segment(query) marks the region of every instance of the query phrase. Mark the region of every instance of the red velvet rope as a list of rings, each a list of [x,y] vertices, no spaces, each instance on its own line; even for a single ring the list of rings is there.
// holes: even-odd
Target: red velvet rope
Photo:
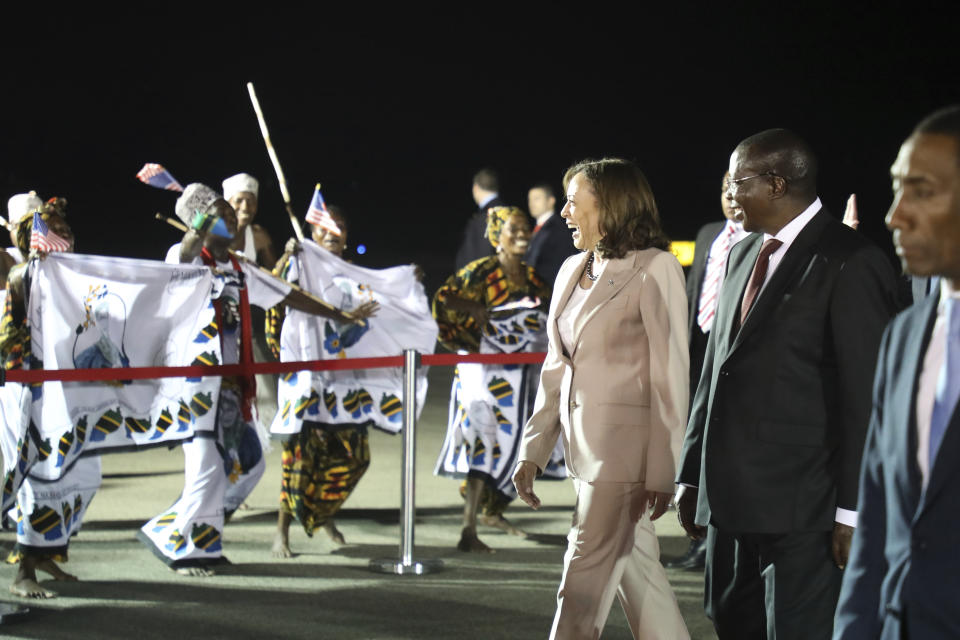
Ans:
[[[403,355],[387,357],[260,363],[208,366],[108,368],[53,370],[11,370],[4,372],[7,381],[29,384],[48,381],[95,381],[149,379],[173,377],[244,376],[255,374],[279,374],[298,371],[341,370],[403,367]],[[460,363],[509,364],[534,364],[543,362],[546,353],[515,353],[511,354],[425,354],[421,356],[421,364],[428,366],[453,366]]]

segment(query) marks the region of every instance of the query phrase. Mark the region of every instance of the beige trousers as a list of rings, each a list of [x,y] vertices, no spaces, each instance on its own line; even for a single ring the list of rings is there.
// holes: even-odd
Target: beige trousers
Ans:
[[[561,640],[591,640],[599,638],[616,594],[626,615],[634,638],[646,640],[688,640],[689,636],[665,572],[659,560],[659,545],[648,511],[642,504],[644,484],[599,482],[589,483],[573,479],[577,497],[557,600],[558,604],[550,638]]]

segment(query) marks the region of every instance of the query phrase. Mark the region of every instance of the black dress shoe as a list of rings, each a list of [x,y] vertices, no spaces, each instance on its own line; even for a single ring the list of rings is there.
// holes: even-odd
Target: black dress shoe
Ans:
[[[701,570],[705,568],[706,548],[706,539],[692,541],[688,550],[684,555],[665,564],[666,568],[685,570]]]

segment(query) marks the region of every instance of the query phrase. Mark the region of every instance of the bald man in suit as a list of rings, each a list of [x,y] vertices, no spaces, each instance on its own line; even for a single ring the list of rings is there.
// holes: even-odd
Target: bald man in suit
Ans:
[[[678,512],[682,525],[692,537],[708,536],[707,579],[726,585],[723,595],[709,603],[719,638],[819,639],[831,637],[842,568],[855,522],[858,472],[870,409],[870,381],[883,328],[896,309],[896,277],[884,253],[826,212],[816,193],[817,160],[808,145],[793,132],[774,128],[741,141],[730,158],[727,196],[748,232],[758,232],[732,249],[688,426],[678,477]],[[733,539],[733,548],[715,541]]]

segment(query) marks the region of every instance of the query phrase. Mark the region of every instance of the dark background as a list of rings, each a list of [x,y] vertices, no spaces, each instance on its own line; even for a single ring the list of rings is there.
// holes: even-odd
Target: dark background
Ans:
[[[326,201],[344,206],[351,220],[348,257],[371,267],[418,261],[427,271],[429,289],[449,274],[463,224],[475,207],[469,192],[473,172],[486,164],[501,171],[504,199],[525,206],[528,185],[545,178],[559,185],[564,168],[583,157],[622,156],[636,160],[650,178],[670,237],[690,240],[700,225],[719,217],[719,186],[730,152],[739,140],[768,127],[787,126],[807,138],[821,157],[821,198],[840,217],[847,194],[858,193],[863,232],[891,251],[882,219],[891,200],[888,169],[911,126],[935,108],[960,101],[955,4],[884,3],[858,6],[676,3],[674,9],[594,4],[515,3],[459,5],[438,9],[417,5],[352,4],[350,11],[257,5],[254,15],[235,5],[209,17],[192,11],[157,18],[158,7],[124,16],[95,14],[8,16],[0,77],[0,196],[35,189],[42,197],[65,196],[79,252],[160,258],[180,234],[151,218],[156,210],[171,214],[176,195],[144,186],[133,177],[146,161],[163,163],[183,185],[197,180],[218,188],[222,178],[244,170],[261,179],[259,222],[269,229],[279,250],[292,233],[244,83],[254,81],[299,216],[306,212],[315,182],[322,182]],[[352,252],[359,242],[369,249],[363,257]]]

